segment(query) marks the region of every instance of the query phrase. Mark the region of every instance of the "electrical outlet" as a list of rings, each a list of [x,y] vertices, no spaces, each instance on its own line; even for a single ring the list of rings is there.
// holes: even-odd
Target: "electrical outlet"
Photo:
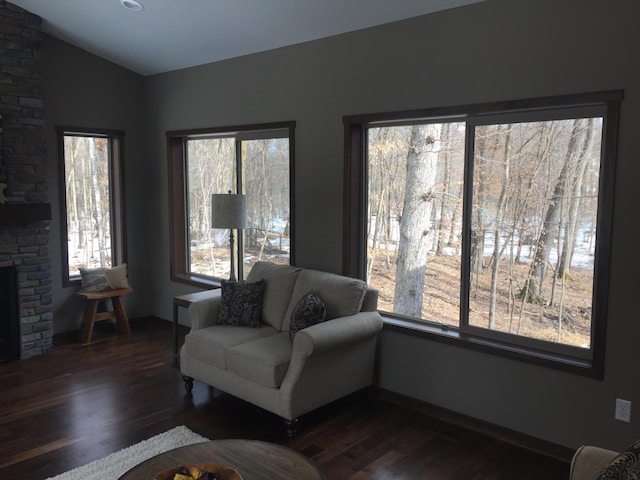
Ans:
[[[631,402],[627,400],[620,399],[616,399],[615,418],[617,420],[629,423],[631,416]]]

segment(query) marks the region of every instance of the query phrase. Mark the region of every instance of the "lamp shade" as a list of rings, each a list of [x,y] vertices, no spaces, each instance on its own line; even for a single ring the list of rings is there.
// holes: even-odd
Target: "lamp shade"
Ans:
[[[246,228],[246,195],[234,194],[212,194],[212,228],[233,229],[242,229]]]

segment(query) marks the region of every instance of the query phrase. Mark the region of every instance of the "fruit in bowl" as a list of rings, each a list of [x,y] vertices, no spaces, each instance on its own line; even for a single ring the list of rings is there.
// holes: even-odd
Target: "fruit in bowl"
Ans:
[[[200,463],[202,464],[185,465],[158,473],[153,480],[243,480],[237,470],[214,463]]]

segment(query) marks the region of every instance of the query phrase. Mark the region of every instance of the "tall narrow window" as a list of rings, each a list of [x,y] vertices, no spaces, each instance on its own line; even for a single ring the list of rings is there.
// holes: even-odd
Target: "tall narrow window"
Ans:
[[[268,260],[277,263],[291,263],[291,247],[292,193],[293,123],[238,128],[168,132],[171,197],[172,255],[172,279],[207,286],[229,277],[230,269],[229,230],[211,229],[211,195],[230,192],[247,194],[248,228],[238,232],[238,279],[258,260]]]
[[[90,130],[58,127],[58,134],[61,164],[64,174],[64,184],[61,190],[65,214],[63,221],[63,279],[66,285],[80,278],[80,268],[111,267],[125,262],[125,244],[124,239],[122,153],[124,133],[120,131]]]
[[[347,229],[346,249],[348,273],[361,275],[380,291],[379,308],[406,326],[415,326],[495,349],[601,373],[607,293],[607,279],[619,92],[514,102],[508,105],[486,105],[446,109],[433,113],[422,111],[346,118],[348,150],[346,173],[359,171],[367,180],[363,184],[354,174],[347,179],[350,201],[345,215],[360,219]]]

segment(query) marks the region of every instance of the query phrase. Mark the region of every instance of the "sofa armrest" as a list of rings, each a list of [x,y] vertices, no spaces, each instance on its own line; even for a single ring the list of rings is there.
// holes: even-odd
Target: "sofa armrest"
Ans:
[[[212,296],[207,298],[201,299],[192,303],[189,307],[188,314],[191,330],[197,330],[214,325],[218,315],[219,306],[221,301],[221,289],[212,292]]]
[[[376,335],[381,331],[384,322],[378,312],[361,312],[352,316],[341,317],[317,324],[299,331],[295,334],[293,345],[294,357],[298,355],[305,357],[322,353],[341,348]]]
[[[382,318],[378,312],[361,312],[354,315],[334,319],[311,326],[297,332],[293,340],[291,359],[289,367],[281,385],[280,391],[287,399],[304,375],[305,367],[315,359],[326,353],[331,357],[333,352],[343,352],[351,350],[350,346],[362,345],[375,340],[383,325]],[[318,371],[312,369],[309,375],[315,379]],[[349,366],[359,369],[363,365]],[[343,358],[339,354],[336,358]]]
[[[601,471],[619,454],[617,452],[593,446],[582,446],[575,453],[572,460],[571,467],[570,480],[596,480]]]

